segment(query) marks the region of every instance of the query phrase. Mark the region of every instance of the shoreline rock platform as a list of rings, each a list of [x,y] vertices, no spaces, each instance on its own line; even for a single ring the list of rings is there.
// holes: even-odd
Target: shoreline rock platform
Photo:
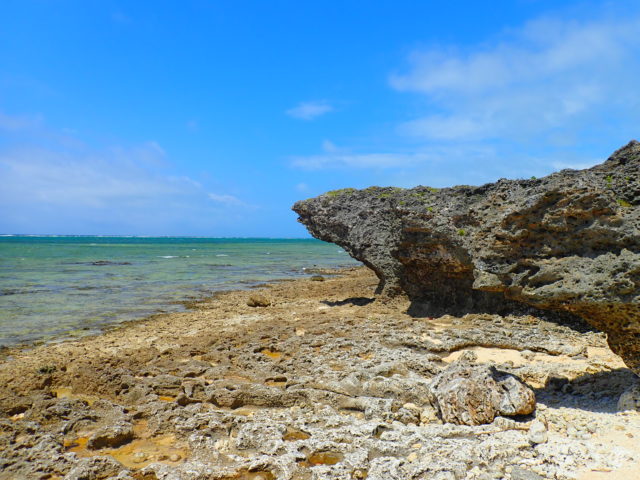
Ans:
[[[391,480],[428,479],[447,480],[632,479],[640,469],[640,417],[633,394],[618,404],[621,395],[639,380],[608,346],[605,335],[575,316],[560,322],[553,312],[439,314],[419,318],[408,314],[414,300],[400,293],[392,298],[374,295],[378,279],[365,267],[335,272],[322,272],[325,281],[306,279],[274,283],[259,290],[226,292],[193,306],[188,312],[167,314],[129,323],[94,337],[24,349],[4,350],[0,366],[0,480],[48,479],[175,480],[291,480],[350,479]],[[511,376],[535,393],[535,409],[517,412],[510,397],[497,397],[500,406],[489,423],[461,425],[446,422],[433,399],[434,389],[444,388],[450,371],[482,372],[496,384],[529,398]],[[248,306],[252,294],[266,299],[263,306]]]

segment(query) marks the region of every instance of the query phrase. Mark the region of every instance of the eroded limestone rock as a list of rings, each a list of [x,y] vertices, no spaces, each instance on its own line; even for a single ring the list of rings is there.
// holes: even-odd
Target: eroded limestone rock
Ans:
[[[267,307],[271,305],[271,301],[266,297],[263,295],[257,294],[253,294],[251,295],[250,295],[247,301],[247,305],[251,307]]]
[[[618,411],[640,411],[640,384],[631,387],[622,394],[619,399],[618,404]]]
[[[87,445],[88,448],[92,450],[104,448],[113,448],[118,447],[131,441],[134,437],[134,432],[131,423],[120,422],[113,425],[108,425],[100,429],[89,438]]]
[[[617,398],[634,379],[606,347],[604,335],[590,331],[583,332],[536,316],[467,315],[419,321],[404,313],[408,302],[352,302],[369,298],[374,281],[372,273],[360,268],[344,276],[327,276],[326,282],[316,283],[307,278],[292,282],[278,282],[263,293],[276,301],[270,308],[252,309],[246,306],[247,291],[225,292],[203,308],[137,323],[101,336],[34,348],[0,361],[0,480],[28,480],[41,478],[134,480],[272,479],[469,480],[510,478],[572,480],[578,471],[613,470],[640,461],[637,445],[629,438],[640,438],[640,414],[634,411],[615,412]],[[429,401],[428,382],[451,364],[488,362],[527,381],[537,394],[536,416],[519,419],[498,416],[492,424],[475,426],[441,423]],[[84,442],[97,432],[130,423],[135,434],[133,440],[118,447],[91,449]],[[536,418],[548,426],[548,441],[533,445],[527,429]],[[51,383],[43,387],[38,367],[58,363]],[[551,378],[561,378],[559,390],[544,384]]]
[[[379,291],[390,295],[404,290],[414,301],[413,311],[460,313],[475,311],[496,311],[513,308],[516,303],[578,315],[606,333],[611,347],[636,374],[640,373],[640,144],[634,140],[612,155],[606,162],[586,170],[563,170],[543,178],[526,180],[502,180],[477,187],[463,186],[441,189],[422,187],[406,189],[372,187],[364,190],[345,189],[296,203],[293,208],[314,237],[341,245],[349,254],[374,270],[380,280]]]
[[[477,425],[490,423],[498,416],[509,416],[531,414],[535,409],[536,402],[534,392],[515,376],[486,365],[453,364],[433,379],[429,386],[432,402],[445,422],[466,425]]]

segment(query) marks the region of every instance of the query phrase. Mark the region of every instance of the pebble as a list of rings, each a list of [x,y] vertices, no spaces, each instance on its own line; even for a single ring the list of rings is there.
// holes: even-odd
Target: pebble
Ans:
[[[434,477],[437,480],[456,480],[456,476],[451,472],[441,472]]]
[[[514,467],[511,472],[511,480],[543,480],[543,477],[536,473],[519,467]]]
[[[141,463],[145,461],[148,457],[146,456],[148,455],[143,452],[138,452],[134,454],[132,459],[134,463]]]
[[[538,420],[534,420],[531,424],[528,434],[528,438],[530,442],[534,444],[538,444],[545,443],[548,438],[547,427],[542,421]]]
[[[437,421],[438,420],[438,416],[436,410],[432,407],[428,407],[424,409],[423,409],[420,414],[420,422],[424,424],[432,423]]]
[[[520,352],[520,354],[524,360],[530,361],[534,360],[536,354],[533,352],[529,350],[524,350]]]

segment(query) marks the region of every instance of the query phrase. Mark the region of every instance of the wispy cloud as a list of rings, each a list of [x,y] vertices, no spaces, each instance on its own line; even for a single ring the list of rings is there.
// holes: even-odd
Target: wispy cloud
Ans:
[[[208,193],[208,196],[212,201],[226,205],[232,206],[236,206],[245,205],[241,200],[234,196],[226,194]]]
[[[601,163],[604,159],[593,159],[587,160],[574,162],[560,161],[556,161],[552,162],[553,168],[557,170],[568,169],[574,169],[576,170],[589,168]]]
[[[372,154],[333,154],[317,155],[302,157],[294,157],[291,164],[295,167],[313,170],[328,168],[339,168],[343,167],[361,169],[371,169],[407,167],[416,165],[424,162],[429,159],[423,154],[370,153]]]
[[[0,155],[0,168],[2,172],[0,203],[5,206],[20,204],[36,204],[60,207],[79,207],[102,208],[120,206],[133,206],[152,203],[162,198],[197,194],[200,188],[198,184],[187,177],[176,177],[154,173],[148,166],[149,162],[160,155],[155,148],[146,145],[129,149],[113,149],[80,153],[60,152],[39,148],[24,148]]]
[[[206,186],[187,176],[174,174],[166,152],[158,142],[150,141],[127,147],[115,145],[103,148],[91,148],[79,141],[69,142],[51,141],[60,138],[56,131],[51,131],[44,142],[40,141],[44,127],[38,125],[33,128],[31,146],[15,145],[0,151],[0,232],[70,233],[179,233],[184,228],[194,232],[206,232],[210,225],[219,220],[225,220],[229,213],[245,210],[249,206],[238,198],[225,192],[212,193]]]
[[[3,130],[11,132],[30,129],[40,126],[43,120],[43,116],[39,114],[35,115],[10,115],[0,112],[0,130]]]
[[[400,132],[432,141],[472,141],[502,138],[522,138],[559,130],[586,131],[589,122],[602,113],[632,114],[640,105],[640,92],[637,87],[637,79],[640,72],[640,17],[621,19],[610,19],[587,22],[565,21],[557,19],[539,19],[487,44],[464,50],[453,47],[428,49],[414,52],[410,57],[407,72],[391,75],[390,85],[399,91],[414,92],[427,96],[432,107],[422,116],[401,125]]]
[[[312,120],[335,110],[335,109],[327,100],[321,100],[319,101],[314,101],[302,102],[285,112],[288,115],[294,118],[305,120]]]
[[[349,152],[345,149],[340,148],[330,141],[326,140],[322,143],[324,154],[305,156],[296,156],[291,159],[291,166],[309,170],[316,170],[328,168],[380,169],[397,168],[408,167],[423,163],[428,160],[428,155],[421,153],[405,154],[407,153],[353,153]]]
[[[563,18],[561,14],[537,19],[476,44],[426,47],[411,54],[404,68],[389,77],[390,88],[405,95],[414,95],[416,102],[410,117],[395,124],[394,148],[371,148],[343,149],[325,140],[321,154],[294,157],[290,162],[293,167],[314,170],[333,168],[383,170],[385,177],[406,185],[419,183],[444,184],[487,182],[504,176],[515,177],[546,174],[558,169],[587,167],[596,163],[599,155],[605,156],[618,146],[639,135],[640,115],[640,35],[640,14],[627,12],[624,17],[603,13],[581,20]],[[370,144],[381,144],[377,139]]]

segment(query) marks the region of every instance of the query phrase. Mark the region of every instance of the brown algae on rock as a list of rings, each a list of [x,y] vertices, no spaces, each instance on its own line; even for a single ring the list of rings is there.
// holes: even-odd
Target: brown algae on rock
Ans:
[[[154,462],[158,462],[173,465],[185,460],[189,455],[189,450],[183,442],[178,441],[173,434],[157,436],[150,436],[147,421],[139,421],[134,426],[134,431],[137,438],[133,438],[118,448],[90,448],[88,444],[90,436],[78,437],[72,440],[65,440],[64,445],[66,450],[74,453],[81,457],[109,456],[116,460],[124,466],[133,470],[141,469]]]

